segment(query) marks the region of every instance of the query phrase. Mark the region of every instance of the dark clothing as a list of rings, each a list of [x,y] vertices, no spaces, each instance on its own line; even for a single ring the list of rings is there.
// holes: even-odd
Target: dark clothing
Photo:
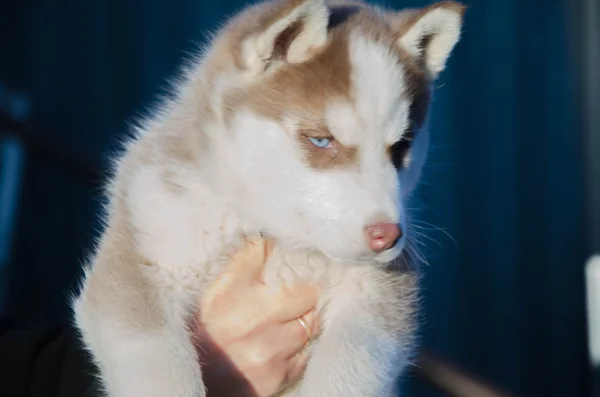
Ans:
[[[91,362],[87,353],[82,346],[76,332],[72,327],[61,326],[33,329],[19,329],[11,327],[8,322],[0,320],[0,396],[5,397],[92,397],[97,395],[94,383],[94,366]]]

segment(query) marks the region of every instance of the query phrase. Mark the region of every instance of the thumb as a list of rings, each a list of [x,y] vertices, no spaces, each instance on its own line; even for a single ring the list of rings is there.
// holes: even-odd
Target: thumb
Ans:
[[[233,279],[239,283],[243,283],[250,284],[256,282],[262,282],[262,272],[267,259],[271,251],[272,243],[259,237],[251,237],[246,239],[243,247],[233,255],[230,264],[230,271]]]

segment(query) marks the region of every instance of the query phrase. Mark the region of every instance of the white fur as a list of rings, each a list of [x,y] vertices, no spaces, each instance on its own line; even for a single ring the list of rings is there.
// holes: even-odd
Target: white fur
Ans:
[[[406,92],[403,69],[397,66],[397,55],[392,54],[391,50],[378,43],[373,43],[356,31],[351,35],[350,50],[351,61],[353,66],[353,78],[356,94],[356,111],[364,121],[363,126],[370,129],[368,135],[361,131],[362,136],[372,137],[372,145],[375,141],[380,145],[390,145],[397,141],[408,125],[408,101],[402,99]],[[376,158],[381,158],[380,150]]]
[[[264,272],[266,283],[292,282],[303,279],[318,283],[323,291],[317,307],[323,318],[323,331],[310,348],[312,355],[303,379],[280,394],[287,397],[358,397],[392,395],[398,375],[409,362],[413,350],[416,279],[413,272],[394,272],[382,266],[402,254],[404,240],[380,255],[370,251],[363,228],[378,221],[407,222],[403,202],[417,182],[427,148],[428,136],[423,130],[415,142],[409,168],[398,174],[385,154],[386,146],[398,140],[409,122],[404,77],[395,54],[355,31],[348,40],[353,99],[327,98],[324,121],[340,142],[359,148],[355,166],[342,169],[318,170],[308,166],[296,136],[297,120],[291,115],[282,115],[283,122],[261,115],[242,105],[234,110],[227,122],[219,108],[225,93],[247,83],[232,68],[224,69],[212,84],[206,80],[205,60],[210,58],[211,50],[182,85],[179,96],[142,127],[117,163],[116,174],[110,186],[107,226],[74,305],[75,319],[83,340],[98,366],[108,397],[205,397],[205,392],[195,350],[191,344],[188,321],[204,289],[223,269],[228,254],[240,244],[244,235],[266,233],[278,241]],[[256,79],[262,78],[260,65],[267,59],[277,34],[299,18],[306,18],[305,29],[290,45],[287,62],[300,62],[312,47],[323,45],[327,13],[321,1],[306,0],[260,35],[250,37],[241,51]]]
[[[417,21],[413,27],[405,34],[400,39],[401,44],[414,56],[425,56],[425,60],[429,70],[435,76],[445,68],[445,64],[451,51],[459,39],[462,21],[461,23],[462,16],[455,10],[442,8],[435,8],[427,13]],[[432,35],[431,41],[424,55],[422,53],[426,49],[418,47],[421,41],[427,35]]]
[[[328,10],[323,0],[307,0],[302,3],[287,15],[276,22],[265,31],[252,36],[243,43],[243,52],[246,63],[252,72],[256,74],[264,70],[264,66],[271,56],[275,40],[284,30],[297,21],[302,20],[306,27],[293,41],[290,46],[286,55],[287,61],[293,63],[299,63],[305,60],[310,50],[321,46],[325,44],[327,36]]]

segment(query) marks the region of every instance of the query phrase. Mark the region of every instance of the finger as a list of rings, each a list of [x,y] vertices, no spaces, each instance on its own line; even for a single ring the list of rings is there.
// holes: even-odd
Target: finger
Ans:
[[[307,344],[309,340],[309,335],[297,319],[281,324],[270,324],[254,329],[244,340],[247,346],[252,346],[256,348],[261,352],[261,356],[266,356],[279,361],[288,359],[299,353]],[[311,327],[310,318],[306,321],[307,327]]]
[[[265,242],[257,238],[252,239],[245,239],[242,247],[232,255],[226,270],[209,286],[203,295],[200,304],[200,311],[204,317],[216,310],[224,310],[231,311],[237,308],[242,310],[247,309],[247,299],[241,303],[239,298],[247,296],[243,291],[248,287],[252,286],[253,280],[263,267],[265,248]],[[253,308],[258,305],[250,304]],[[228,316],[231,318],[237,316]]]
[[[320,330],[320,316],[316,313],[316,309],[313,309],[302,317],[301,317],[305,322],[305,323],[309,328],[309,332],[310,340],[314,340],[317,335],[319,334]]]
[[[265,318],[271,319],[275,321],[286,322],[295,319],[304,315],[316,307],[318,299],[318,289],[314,286],[308,283],[304,283],[287,287],[283,286],[264,290],[264,294],[263,298],[265,301],[265,307],[271,306],[270,312],[265,313]]]
[[[233,281],[240,284],[251,284],[258,281],[262,281],[262,273],[268,253],[266,241],[255,237],[246,239],[243,247],[232,256],[229,266],[228,271],[232,276]]]
[[[301,322],[295,319],[282,324],[276,329],[271,341],[278,349],[277,356],[287,359],[294,356],[298,353],[305,347],[312,337],[312,333],[311,328],[312,324],[310,320],[303,318],[306,324],[307,328],[305,329]]]
[[[239,312],[239,319],[243,319],[246,329],[254,329],[269,323],[284,323],[302,316],[314,309],[318,300],[318,290],[313,286],[309,284],[300,284],[291,287],[283,286],[263,286],[263,288],[253,288],[253,304],[243,304],[243,310]]]
[[[267,239],[265,243],[265,263],[272,253],[274,248],[275,242],[273,239]]]
[[[294,382],[300,378],[304,372],[308,363],[309,357],[308,352],[305,350],[295,356],[289,359],[287,363],[286,380],[285,379],[286,384],[290,384]]]
[[[259,314],[248,319],[246,329],[259,330],[275,346],[279,343],[289,347],[281,349],[282,357],[286,358],[300,350],[310,340],[314,340],[320,332],[320,318],[316,313],[314,309],[300,317],[305,324],[300,323],[297,318],[278,324],[272,324],[267,325],[267,329],[276,331],[265,331],[264,324],[269,323],[273,319],[266,319]],[[304,326],[308,327],[305,330]]]
[[[313,337],[311,338],[314,339],[320,333],[321,329],[321,319],[319,315],[314,311],[313,311],[308,314],[312,316],[311,317],[310,321],[312,322],[312,327],[311,329]]]

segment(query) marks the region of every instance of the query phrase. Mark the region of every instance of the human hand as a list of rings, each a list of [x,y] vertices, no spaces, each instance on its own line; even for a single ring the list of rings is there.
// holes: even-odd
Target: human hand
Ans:
[[[197,320],[197,342],[203,373],[203,379],[210,397],[237,396],[267,397],[272,396],[301,375],[308,359],[303,349],[311,335],[318,333],[318,325],[313,313],[318,297],[316,288],[305,283],[291,287],[276,287],[264,285],[261,278],[263,267],[271,248],[271,244],[262,240],[248,241],[245,247],[232,258],[229,268],[204,294]],[[302,318],[310,329],[306,331],[298,318]]]

